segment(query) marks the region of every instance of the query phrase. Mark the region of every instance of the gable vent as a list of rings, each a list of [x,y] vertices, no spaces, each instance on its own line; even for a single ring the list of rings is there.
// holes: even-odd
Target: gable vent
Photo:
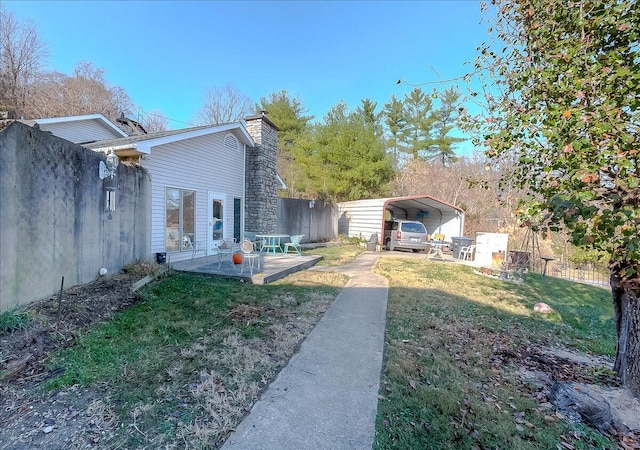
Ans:
[[[235,137],[231,134],[227,134],[224,138],[223,143],[224,147],[225,147],[231,150],[236,151],[238,150],[238,142]]]

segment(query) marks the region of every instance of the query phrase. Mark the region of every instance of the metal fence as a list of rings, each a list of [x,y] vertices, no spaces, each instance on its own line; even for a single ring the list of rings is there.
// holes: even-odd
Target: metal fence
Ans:
[[[587,263],[578,264],[560,260],[549,260],[545,272],[545,260],[540,260],[532,265],[532,271],[539,273],[547,273],[545,275],[573,281],[603,286],[609,286],[609,272],[607,267],[601,264]]]

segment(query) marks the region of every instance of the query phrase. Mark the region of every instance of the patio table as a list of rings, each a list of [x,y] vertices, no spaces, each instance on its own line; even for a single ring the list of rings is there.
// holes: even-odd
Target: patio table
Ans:
[[[285,234],[256,234],[256,238],[261,239],[261,245],[260,252],[262,252],[266,247],[267,251],[271,248],[274,256],[276,253],[276,248],[280,249],[281,252],[283,252],[281,241],[282,239],[289,238],[289,235]]]
[[[428,241],[428,250],[427,257],[433,255],[434,258],[438,258],[443,259],[444,257],[442,250],[442,248],[445,244],[441,241]]]

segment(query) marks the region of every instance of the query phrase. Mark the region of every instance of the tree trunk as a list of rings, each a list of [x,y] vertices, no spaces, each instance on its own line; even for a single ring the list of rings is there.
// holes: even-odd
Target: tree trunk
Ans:
[[[630,390],[635,397],[640,399],[640,284],[636,278],[628,281],[623,280],[619,270],[612,270],[610,274],[610,281],[615,311],[615,318],[617,337],[616,357],[614,367],[624,387]]]

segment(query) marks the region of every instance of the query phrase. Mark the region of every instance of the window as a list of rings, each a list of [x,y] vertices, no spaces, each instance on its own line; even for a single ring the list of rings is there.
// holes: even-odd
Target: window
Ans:
[[[195,191],[183,189],[166,187],[165,200],[166,218],[165,231],[165,245],[166,251],[171,252],[186,250],[192,251],[195,240]]]

